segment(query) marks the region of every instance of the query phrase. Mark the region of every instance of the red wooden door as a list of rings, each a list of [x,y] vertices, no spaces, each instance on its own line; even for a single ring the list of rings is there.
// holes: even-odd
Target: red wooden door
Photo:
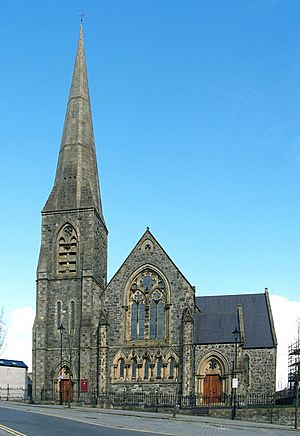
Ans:
[[[213,375],[206,375],[203,382],[203,399],[206,404],[217,403],[221,402],[222,388],[222,382],[220,376],[217,374]]]
[[[62,398],[63,402],[68,402],[69,394],[69,389],[70,391],[70,402],[74,401],[73,400],[73,384],[72,380],[70,383],[68,379],[63,379],[62,381],[61,379],[62,387]]]

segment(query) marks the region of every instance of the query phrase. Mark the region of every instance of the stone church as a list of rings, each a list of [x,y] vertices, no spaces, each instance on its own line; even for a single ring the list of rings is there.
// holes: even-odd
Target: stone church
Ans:
[[[194,396],[216,402],[236,389],[237,394],[272,394],[275,390],[276,354],[276,338],[267,288],[264,293],[217,296],[196,296],[194,288],[165,251],[148,228],[111,280],[107,284],[107,244],[108,232],[102,208],[84,49],[83,32],[81,26],[72,80],[67,107],[54,185],[42,212],[41,244],[37,272],[36,315],[33,330],[33,397],[38,400],[43,395],[47,398],[66,398],[66,391],[74,402],[88,396],[98,396],[104,393],[157,392],[182,396]]]

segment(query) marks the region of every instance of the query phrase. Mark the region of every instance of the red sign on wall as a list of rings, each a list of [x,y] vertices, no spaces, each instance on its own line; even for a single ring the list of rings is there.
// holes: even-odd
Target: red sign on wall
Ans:
[[[81,379],[80,390],[82,393],[87,392],[88,392],[88,379]]]

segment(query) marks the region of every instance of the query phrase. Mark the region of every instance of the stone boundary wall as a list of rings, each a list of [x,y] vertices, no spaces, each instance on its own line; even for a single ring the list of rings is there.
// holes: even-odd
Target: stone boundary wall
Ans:
[[[295,407],[277,406],[265,406],[267,407],[247,408],[242,409],[238,408],[236,412],[236,419],[242,421],[252,421],[256,422],[269,423],[289,426],[293,428],[295,420]],[[208,413],[209,416],[223,418],[231,419],[231,415],[232,411],[226,408],[227,409],[209,409]],[[300,407],[298,413],[298,421],[300,424]]]

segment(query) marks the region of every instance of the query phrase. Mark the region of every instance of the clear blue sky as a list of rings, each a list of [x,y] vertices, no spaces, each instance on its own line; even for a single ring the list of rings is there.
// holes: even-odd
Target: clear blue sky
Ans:
[[[235,0],[179,1],[175,0],[45,1],[32,0],[28,2],[2,0],[1,5],[1,154],[1,201],[0,228],[1,302],[8,313],[17,306],[35,306],[35,274],[40,242],[40,213],[53,184],[79,29],[79,13],[83,9],[87,16],[84,23],[85,43],[104,211],[109,231],[109,277],[115,272],[148,226],[177,265],[197,290],[197,295],[264,291],[265,285],[274,293],[299,301],[300,279],[299,257],[300,237],[299,217],[300,212],[300,2],[296,0]]]

